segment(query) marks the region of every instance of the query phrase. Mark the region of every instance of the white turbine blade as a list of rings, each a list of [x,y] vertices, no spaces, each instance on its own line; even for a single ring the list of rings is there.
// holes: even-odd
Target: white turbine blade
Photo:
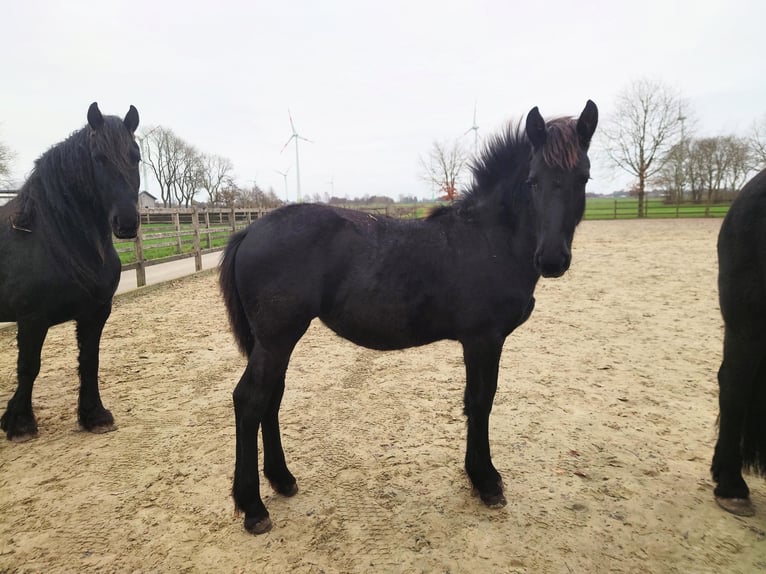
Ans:
[[[303,140],[310,143],[315,143],[314,141],[304,137],[296,134],[296,138]]]
[[[288,107],[288,111],[289,119],[292,131],[294,135],[297,134],[294,124],[293,119],[290,111]]]
[[[292,134],[282,148],[280,152],[281,153],[282,153],[292,140],[297,137],[296,134]]]

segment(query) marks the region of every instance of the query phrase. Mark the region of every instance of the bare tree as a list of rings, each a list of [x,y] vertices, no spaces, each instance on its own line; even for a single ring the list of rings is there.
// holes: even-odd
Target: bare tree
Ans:
[[[458,187],[462,182],[462,177],[467,166],[468,155],[457,139],[451,144],[434,142],[427,158],[420,157],[422,171],[421,178],[441,192],[441,200],[453,202],[457,195]]]
[[[615,107],[615,113],[607,121],[603,131],[606,141],[605,150],[609,158],[615,166],[638,178],[638,216],[643,217],[645,213],[644,200],[647,182],[661,171],[668,158],[670,149],[681,140],[684,122],[687,115],[687,105],[678,93],[665,84],[647,79],[641,79],[636,81],[618,95]]]
[[[728,168],[724,176],[724,188],[735,194],[744,184],[750,172],[752,171],[754,162],[753,158],[754,152],[750,141],[746,138],[734,136],[726,136],[724,139],[724,145],[728,159]]]
[[[161,198],[164,207],[172,206],[173,193],[183,162],[185,144],[171,129],[158,126],[145,129],[142,137],[147,141],[145,162],[150,166],[160,188]]]
[[[759,120],[754,123],[751,135],[749,139],[752,155],[752,159],[754,163],[753,168],[758,170],[766,168],[766,114],[759,119]]]
[[[11,165],[14,155],[10,148],[0,141],[0,184],[6,186],[11,186]]]
[[[233,164],[229,159],[220,156],[203,154],[201,158],[201,174],[200,189],[204,189],[208,195],[208,203],[212,206],[221,203],[220,192],[232,183]]]
[[[177,170],[177,174],[172,186],[175,198],[178,204],[186,207],[190,207],[196,193],[201,187],[203,179],[202,173],[203,169],[202,156],[194,146],[182,142],[180,148],[181,152]]]

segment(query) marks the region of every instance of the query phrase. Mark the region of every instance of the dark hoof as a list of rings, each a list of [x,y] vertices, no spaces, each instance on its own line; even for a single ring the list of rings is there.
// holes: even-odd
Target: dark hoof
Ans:
[[[8,438],[11,442],[20,443],[26,442],[34,439],[38,437],[38,432],[35,430],[34,432],[10,436],[9,434]]]
[[[99,434],[109,432],[116,430],[113,416],[109,410],[101,408],[88,413],[80,413],[78,418],[81,427],[86,431]]]
[[[249,533],[257,535],[262,534],[271,530],[273,525],[268,513],[265,517],[257,518],[245,518],[244,523],[245,528]]]
[[[501,508],[507,506],[507,501],[503,493],[499,492],[501,493],[485,494],[480,493],[480,497],[483,503],[490,508]]]
[[[89,429],[83,429],[89,432],[96,434],[102,434],[115,431],[117,430],[117,425],[113,424],[107,424],[95,426]]]
[[[0,428],[5,431],[8,440],[15,442],[24,442],[38,437],[38,429],[36,421],[33,415],[18,415],[11,417],[6,413],[0,421]]]
[[[749,498],[724,498],[716,496],[715,499],[719,506],[728,512],[738,516],[746,517],[755,516],[755,510],[754,506]]]
[[[289,484],[281,485],[274,483],[270,483],[273,489],[280,494],[287,497],[291,497],[297,494],[298,490],[297,483],[294,482]]]

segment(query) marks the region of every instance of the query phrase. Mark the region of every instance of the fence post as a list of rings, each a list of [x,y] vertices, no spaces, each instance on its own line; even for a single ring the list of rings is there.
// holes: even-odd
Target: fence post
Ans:
[[[193,235],[193,245],[195,261],[195,271],[202,271],[202,256],[201,251],[200,230],[198,212],[196,205],[192,211],[192,225],[194,234]]]
[[[137,287],[142,287],[146,285],[146,276],[143,245],[141,225],[139,228],[134,243],[134,250],[137,264],[136,269],[136,275]]]
[[[617,216],[618,202],[616,198],[614,201],[614,215],[613,219],[617,220]]]
[[[209,211],[205,210],[205,224],[207,241],[206,241],[208,250],[212,247],[211,238],[211,227],[210,216]]]
[[[177,208],[172,215],[176,233],[177,244],[176,249],[178,254],[182,254],[182,240],[180,230],[181,232],[180,223],[180,218],[179,211]]]

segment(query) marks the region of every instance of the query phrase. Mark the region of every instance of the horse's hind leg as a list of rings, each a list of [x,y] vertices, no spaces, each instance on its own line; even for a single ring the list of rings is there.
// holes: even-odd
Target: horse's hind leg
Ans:
[[[268,511],[260,498],[258,463],[258,430],[262,425],[264,438],[264,473],[278,492],[292,496],[297,490],[296,482],[286,465],[278,427],[278,410],[284,390],[284,378],[290,353],[294,343],[273,349],[265,349],[257,340],[250,355],[247,367],[233,393],[236,424],[236,458],[233,489],[233,497],[237,508],[245,512],[245,528],[255,534],[267,532],[272,526]]]
[[[489,438],[489,418],[496,389],[499,363],[504,340],[486,339],[478,341],[463,342],[464,356],[466,370],[465,413],[467,417],[468,428],[465,464],[466,471],[472,483],[477,490],[483,502],[489,506],[503,506],[507,503],[503,493],[503,486],[501,477],[491,461]]]
[[[41,321],[27,320],[19,320],[17,339],[19,353],[17,367],[18,385],[15,393],[8,403],[6,411],[0,419],[0,428],[5,431],[8,439],[16,441],[23,441],[37,436],[38,429],[32,408],[32,391],[34,382],[40,370],[40,362],[41,350],[48,331],[48,324]]]
[[[743,458],[741,449],[747,409],[753,407],[747,403],[752,400],[753,385],[765,383],[757,378],[764,373],[763,354],[764,342],[734,335],[728,327],[725,332],[723,361],[718,373],[719,387],[719,432],[711,468],[713,479],[717,484],[714,490],[717,502],[726,510],[738,515],[749,516],[755,513],[749,497],[749,489],[742,475]]]
[[[276,491],[285,496],[293,496],[298,490],[295,478],[289,470],[287,466],[281,440],[281,434],[279,428],[279,410],[285,387],[285,376],[289,357],[289,353],[283,361],[283,365],[274,368],[278,371],[276,384],[270,401],[262,422],[262,426],[264,458],[264,474]]]
[[[78,419],[81,426],[88,431],[98,433],[108,432],[115,429],[113,415],[103,406],[100,396],[98,384],[99,358],[100,341],[104,326],[111,312],[111,301],[92,314],[77,318],[77,338],[79,350],[79,371],[80,383],[78,413]]]

